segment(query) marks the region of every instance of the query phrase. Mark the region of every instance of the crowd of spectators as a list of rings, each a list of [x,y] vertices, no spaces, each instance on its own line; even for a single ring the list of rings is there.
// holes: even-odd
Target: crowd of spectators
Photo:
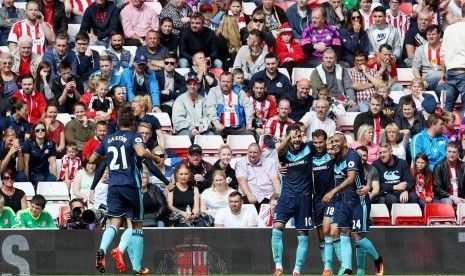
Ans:
[[[268,0],[260,1],[251,15],[245,15],[240,0],[232,0],[218,11],[206,2],[171,0],[164,4],[159,14],[142,0],[118,1],[102,0],[28,1],[24,9],[16,8],[13,0],[5,0],[0,10],[0,45],[9,47],[0,56],[0,126],[2,141],[0,149],[2,186],[0,191],[1,217],[8,216],[14,227],[55,227],[45,208],[46,199],[37,194],[28,204],[23,191],[14,187],[14,181],[32,183],[35,189],[40,181],[64,181],[71,195],[70,208],[98,207],[105,202],[107,180],[86,160],[106,135],[117,130],[116,113],[121,106],[131,106],[137,119],[135,131],[140,132],[147,147],[165,162],[150,165],[159,169],[166,179],[158,178],[148,165],[144,172],[142,182],[147,222],[149,226],[207,226],[248,227],[271,225],[271,214],[280,189],[277,148],[283,140],[288,125],[298,122],[308,141],[316,129],[323,129],[330,136],[337,132],[337,120],[349,112],[359,112],[353,123],[353,141],[348,146],[358,150],[370,169],[370,181],[380,184],[370,192],[370,198],[389,207],[394,203],[418,203],[441,202],[456,205],[465,202],[464,152],[465,136],[457,127],[462,116],[453,113],[456,98],[463,93],[460,75],[465,73],[465,57],[451,58],[450,53],[459,53],[465,45],[443,44],[442,37],[451,41],[451,29],[457,30],[456,37],[465,38],[464,32],[458,32],[465,9],[456,1],[418,1],[408,15],[400,10],[401,0],[348,2],[334,0],[312,7],[306,0],[297,0],[286,10]],[[172,123],[172,135],[186,135],[193,142],[198,135],[253,135],[257,142],[249,146],[247,154],[232,165],[233,152],[227,145],[220,147],[215,164],[205,161],[202,148],[194,143],[184,160],[166,145],[165,134],[157,117],[153,113],[168,113]],[[414,77],[408,90],[400,82],[397,68],[410,68]],[[308,75],[292,84],[294,67],[315,68]],[[396,104],[390,96],[391,91],[409,90]],[[80,24],[80,31],[73,38],[68,35],[68,24]],[[64,125],[58,118],[59,113],[72,115],[72,119]],[[436,107],[441,96],[445,94],[444,112]],[[68,214],[59,227],[70,229]],[[130,52],[122,46],[138,47]],[[270,209],[260,209],[263,204],[270,204]],[[184,68],[186,75],[180,74],[177,68]]]

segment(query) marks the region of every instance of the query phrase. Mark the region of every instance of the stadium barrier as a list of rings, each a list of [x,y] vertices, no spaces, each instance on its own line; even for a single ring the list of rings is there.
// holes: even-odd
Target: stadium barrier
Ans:
[[[152,274],[174,275],[235,274],[249,275],[258,274],[271,274],[274,268],[270,247],[271,229],[182,229],[166,228],[164,229],[148,229],[144,231],[145,244],[143,265],[149,268]],[[1,275],[14,274],[48,274],[96,274],[94,256],[99,244],[102,231],[70,230],[38,230],[34,231],[20,230],[1,230],[0,235],[1,254],[0,259],[0,271]],[[369,236],[385,260],[385,274],[414,274],[431,275],[462,274],[465,270],[463,259],[465,236],[465,227],[393,227],[383,228],[373,228]],[[309,253],[302,274],[321,274],[322,266],[319,252],[316,231],[311,231]],[[292,271],[296,246],[296,235],[294,230],[286,229],[284,235],[284,271],[288,273]],[[107,274],[117,274],[111,256],[107,261]],[[367,255],[366,270],[368,274],[374,274],[373,263]],[[334,255],[334,269],[340,268]],[[126,256],[128,271],[131,267],[127,256]],[[116,240],[110,247],[116,246]]]

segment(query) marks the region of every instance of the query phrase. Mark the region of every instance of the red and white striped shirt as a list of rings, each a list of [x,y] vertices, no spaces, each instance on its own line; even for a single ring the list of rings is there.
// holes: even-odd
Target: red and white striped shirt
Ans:
[[[70,3],[73,9],[78,10],[81,12],[84,12],[87,8],[89,6],[95,1],[91,0],[70,0]]]
[[[72,180],[74,179],[75,175],[78,170],[82,169],[81,159],[77,156],[74,161],[67,155],[65,155],[64,157],[63,155],[60,173],[60,180],[65,180],[65,170],[68,169],[69,171],[69,179]]]
[[[232,92],[228,95],[223,95],[224,99],[224,109],[222,114],[221,115],[220,122],[226,127],[238,127],[239,125],[239,120],[235,107],[240,104],[239,103],[239,95],[235,93]]]
[[[288,118],[285,122],[281,121],[279,116],[278,115],[273,117],[268,120],[266,126],[265,125],[264,135],[269,135],[273,137],[274,138],[283,139],[285,135],[287,127],[292,124],[295,123],[292,119]]]
[[[46,43],[45,33],[43,27],[37,22],[35,26],[29,25],[27,19],[25,19],[15,23],[12,27],[8,37],[8,42],[17,43],[19,37],[26,35],[32,38],[33,44],[32,51],[38,55],[42,55],[45,53]],[[45,22],[50,29],[53,27],[48,23]]]
[[[368,15],[364,13],[362,9],[359,9],[359,11],[363,18],[364,22],[364,29],[367,30],[373,23],[374,25],[374,20],[373,13],[368,14]]]
[[[386,21],[387,23],[392,25],[397,29],[399,30],[401,36],[401,40],[403,41],[405,37],[408,27],[409,23],[408,18],[405,14],[399,11],[397,15],[397,16],[392,15],[392,14],[390,9],[386,10]]]

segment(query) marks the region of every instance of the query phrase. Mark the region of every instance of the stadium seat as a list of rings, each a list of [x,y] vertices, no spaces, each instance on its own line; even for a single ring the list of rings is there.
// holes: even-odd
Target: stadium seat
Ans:
[[[464,225],[465,223],[465,203],[460,203],[457,207],[457,224],[460,225]]]
[[[387,206],[384,204],[371,204],[371,207],[370,216],[375,226],[384,225],[391,225],[391,220]]]
[[[25,2],[19,2],[15,1],[14,4],[15,7],[19,9],[23,9],[25,10],[26,8],[26,4],[27,4],[26,0]]]
[[[284,11],[285,12],[286,12],[288,8],[288,4],[285,2],[275,2],[274,5],[279,7],[283,9]]]
[[[255,3],[251,2],[244,2],[242,3],[243,13],[246,15],[251,16],[256,7],[257,7]]]
[[[291,80],[288,70],[285,68],[278,68],[278,71],[286,76],[287,76],[287,77],[289,80],[290,82]]]
[[[26,195],[26,197],[28,201],[32,199],[32,197],[36,194],[34,188],[34,187],[31,182],[14,182],[13,186],[24,191]]]
[[[68,30],[67,32],[70,37],[75,37],[79,31],[80,29],[81,24],[68,24]]]
[[[58,216],[58,225],[60,225],[64,223],[64,215],[69,212],[70,212],[70,208],[69,205],[62,205],[59,207]]]
[[[345,133],[346,140],[349,145],[355,141],[354,136],[354,134],[352,133]]]
[[[169,132],[172,133],[173,131],[173,130],[170,117],[168,113],[161,112],[163,113],[147,113],[154,116],[159,120],[163,131]]]
[[[227,144],[231,147],[233,154],[245,155],[247,152],[249,145],[256,142],[254,136],[252,135],[228,135],[227,140]]]
[[[54,220],[56,225],[59,226],[59,219],[60,211],[60,207],[64,205],[63,203],[59,202],[55,202],[51,201],[53,202],[47,202],[44,210],[48,211],[51,215]]]
[[[305,78],[306,79],[310,80],[311,73],[313,72],[314,68],[299,68],[295,67],[293,68],[292,77],[292,83],[293,85],[297,83],[300,80]]]
[[[257,210],[258,209],[256,209],[254,204],[244,204],[241,206],[245,209],[251,209],[251,210],[253,209],[257,214],[258,216]]]
[[[91,45],[89,47],[93,50],[97,51],[99,54],[107,48],[105,46],[101,46]]]
[[[405,14],[409,17],[411,17],[413,12],[413,7],[412,3],[408,2],[402,2],[399,7],[399,10]]]
[[[423,218],[421,209],[419,205],[415,203],[393,203],[391,211],[392,225],[400,226],[404,226],[423,225]]]
[[[178,154],[180,158],[185,158],[187,155],[189,147],[192,145],[190,138],[186,135],[174,135],[176,136],[170,135],[164,135],[166,144],[165,147],[171,149],[177,153]]]
[[[58,113],[57,116],[57,120],[61,122],[66,126],[67,123],[72,120],[72,119],[69,113]]]
[[[455,225],[457,220],[456,219],[455,210],[451,204],[437,203],[428,203],[425,205],[424,216],[424,224],[429,225],[444,224]]]
[[[58,182],[39,182],[38,185],[37,190],[37,194],[40,194],[44,196],[47,200],[48,201],[70,201],[68,188],[64,182],[60,182],[56,181]]]
[[[3,52],[8,52],[9,53],[10,52],[8,46],[0,46],[0,50],[3,54]]]
[[[413,72],[411,68],[398,68],[398,82],[402,84],[404,87],[409,86],[411,82],[414,78]]]
[[[191,70],[188,68],[176,68],[175,71],[181,75],[185,77],[189,72]]]
[[[235,157],[237,158],[232,158],[230,162],[230,165],[232,169],[235,169],[237,162],[243,157]]]
[[[446,91],[444,90],[442,90],[440,95],[442,106],[441,106],[444,110],[444,106],[446,101]],[[461,96],[459,95],[455,103],[455,109],[462,109],[462,107]]]
[[[288,7],[290,7],[295,4],[297,3],[294,1],[285,1],[285,3],[286,3]]]
[[[196,135],[194,139],[194,144],[198,144],[201,147],[204,154],[213,155],[214,155],[218,154],[218,150],[220,146],[224,144],[223,138],[219,135]]]
[[[202,159],[207,162],[213,165],[219,158],[220,157],[214,156],[203,156],[203,158]]]
[[[137,50],[137,46],[123,46],[124,49],[129,51],[130,53],[131,51],[131,62],[132,62],[135,56],[136,50]]]
[[[213,73],[218,80],[219,80],[220,77],[223,72],[223,69],[219,68],[210,68],[209,71]]]
[[[260,205],[260,209],[259,213],[262,213],[269,209],[269,206],[271,205],[267,204],[264,203]]]
[[[338,127],[337,129],[342,132],[353,132],[354,130],[354,121],[357,115],[361,113],[359,112],[346,112],[346,114],[345,116],[341,116],[337,118],[337,123]]]
[[[389,95],[389,97],[391,97],[393,99],[394,103],[398,104],[400,100],[400,98],[401,98],[406,95],[408,95],[404,92],[406,91],[391,91]]]

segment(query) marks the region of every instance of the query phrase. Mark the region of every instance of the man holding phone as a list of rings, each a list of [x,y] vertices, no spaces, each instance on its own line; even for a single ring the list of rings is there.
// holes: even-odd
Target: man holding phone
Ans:
[[[376,91],[375,87],[382,82],[381,77],[375,69],[370,69],[366,67],[368,57],[365,53],[361,52],[356,52],[354,55],[354,67],[347,70],[352,81],[353,87],[356,93],[357,102],[360,112],[364,112],[368,111],[369,107],[369,102],[371,97]]]
[[[83,84],[81,80],[78,76],[71,73],[71,64],[67,61],[62,61],[58,66],[58,76],[53,80],[51,88],[56,100],[59,105],[59,112],[72,114],[74,104],[80,99],[81,95],[85,92]]]

